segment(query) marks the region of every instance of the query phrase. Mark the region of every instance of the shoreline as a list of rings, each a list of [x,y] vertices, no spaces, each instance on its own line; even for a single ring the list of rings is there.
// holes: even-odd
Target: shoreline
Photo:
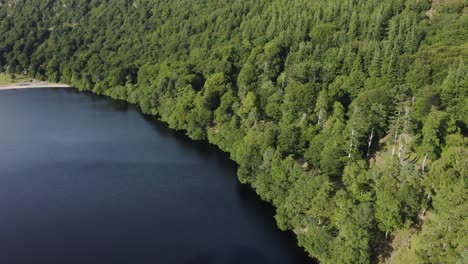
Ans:
[[[50,88],[70,88],[71,86],[65,84],[59,83],[52,83],[45,81],[40,81],[32,80],[34,81],[29,81],[14,83],[9,84],[5,85],[0,85],[0,91],[3,90],[8,90],[25,89],[29,89]]]

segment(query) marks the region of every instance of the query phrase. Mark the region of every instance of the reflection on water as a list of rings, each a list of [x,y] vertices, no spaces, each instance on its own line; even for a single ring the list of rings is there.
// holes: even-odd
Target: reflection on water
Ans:
[[[303,249],[297,248],[294,235],[277,230],[273,218],[274,208],[264,202],[247,186],[240,185],[237,181],[235,163],[229,160],[228,155],[203,141],[192,141],[180,132],[174,131],[151,117],[143,115],[133,106],[126,103],[69,89],[0,91],[0,263],[242,263],[308,263]]]

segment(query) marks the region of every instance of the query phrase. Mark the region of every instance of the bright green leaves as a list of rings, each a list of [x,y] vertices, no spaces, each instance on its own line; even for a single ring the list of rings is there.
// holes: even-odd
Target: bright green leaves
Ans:
[[[384,170],[380,172],[376,180],[375,216],[378,222],[379,228],[387,234],[404,226],[409,226],[417,214],[422,200],[422,196],[421,187],[419,181],[419,173],[413,169],[402,167],[397,158],[393,158],[385,168]]]
[[[448,113],[452,115],[456,121],[461,122],[466,126],[468,126],[468,67],[464,64],[462,59],[460,57],[460,61],[457,70],[450,70],[447,77],[442,85],[442,101]]]
[[[244,122],[248,128],[254,125],[257,120],[258,122],[259,116],[259,111],[257,107],[257,96],[252,92],[248,92],[250,93],[247,93],[246,97],[242,102],[240,107],[237,113],[244,121]]]
[[[368,171],[368,167],[366,163],[361,160],[350,162],[345,168],[343,174],[343,181],[347,189],[355,200],[362,202],[371,201],[373,197],[373,191],[374,187],[371,172]]]
[[[467,259],[466,253],[468,242],[466,235],[468,228],[468,223],[466,219],[466,213],[468,210],[468,205],[465,200],[468,195],[467,187],[468,179],[468,161],[467,140],[463,136],[458,134],[449,136],[449,143],[447,147],[443,152],[441,158],[433,163],[423,182],[426,187],[431,190],[433,207],[434,211],[427,214],[426,219],[421,232],[415,239],[414,245],[416,253],[426,262],[431,262],[464,263]]]
[[[342,1],[213,1],[187,1],[138,0],[134,4],[99,1],[66,1],[68,8],[63,8],[63,1],[36,1],[17,1],[18,8],[0,7],[0,69],[12,74],[27,71],[36,78],[67,82],[81,90],[89,90],[138,104],[144,113],[157,115],[175,129],[185,130],[192,139],[206,139],[228,152],[239,165],[238,175],[241,182],[251,184],[263,199],[274,203],[278,208],[276,219],[281,229],[294,229],[302,246],[323,263],[368,263],[377,253],[371,248],[383,232],[395,232],[410,225],[424,209],[427,213],[420,239],[413,244],[425,262],[456,262],[466,248],[466,239],[459,234],[466,233],[466,222],[462,221],[466,211],[466,169],[464,137],[467,133],[467,16],[463,1],[394,0]]]
[[[229,90],[227,85],[228,81],[224,74],[220,73],[217,73],[210,76],[206,81],[204,87],[204,92],[203,90],[205,101],[205,105],[209,110],[214,111],[220,105],[221,101],[221,97]]]
[[[295,228],[299,229],[318,228],[322,228],[330,224],[329,219],[331,210],[331,197],[334,189],[333,185],[325,175],[313,175],[310,173],[305,173],[303,172],[297,181],[295,181],[286,198],[284,203],[278,208],[276,218],[279,226],[285,229],[290,229]]]

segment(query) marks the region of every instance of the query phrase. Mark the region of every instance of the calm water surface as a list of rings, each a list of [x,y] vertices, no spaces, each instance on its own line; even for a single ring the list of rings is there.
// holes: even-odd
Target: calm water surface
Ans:
[[[181,134],[170,130],[166,126],[139,113],[136,108],[125,103],[67,89],[0,90],[0,263],[67,263],[71,264],[98,263],[124,263],[133,264],[156,263],[221,263],[307,263],[306,256],[290,234],[279,231],[275,226],[272,208],[257,197],[248,187],[238,184],[235,164],[224,154],[205,143],[191,141]]]

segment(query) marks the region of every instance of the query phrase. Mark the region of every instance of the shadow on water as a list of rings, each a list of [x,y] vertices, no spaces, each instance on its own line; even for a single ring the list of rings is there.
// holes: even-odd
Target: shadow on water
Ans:
[[[137,107],[125,101],[112,99],[104,95],[98,95],[90,91],[80,91],[76,89],[72,88],[60,88],[56,89],[51,89],[51,91],[56,92],[64,92],[73,95],[86,95],[86,100],[90,100],[93,104],[101,105],[103,109],[111,109],[116,112],[124,112],[133,109],[137,109]]]
[[[192,258],[186,261],[185,264],[216,264],[220,263],[231,264],[245,263],[245,259],[249,259],[249,263],[268,263],[268,258],[257,251],[253,249],[247,247],[239,246],[233,246],[229,249],[219,248],[215,248],[205,252],[203,252]]]
[[[271,230],[271,235],[281,238],[279,243],[282,248],[286,248],[293,253],[295,259],[294,263],[300,264],[304,263],[315,263],[317,262],[308,257],[304,250],[297,246],[297,240],[295,236],[292,232],[283,232],[278,229],[274,220],[275,208],[270,204],[260,199],[260,198],[250,186],[246,185],[240,184],[237,179],[236,173],[238,166],[234,161],[230,160],[229,154],[222,151],[216,146],[211,144],[207,141],[193,140],[186,135],[184,131],[178,131],[170,128],[156,117],[143,114],[136,106],[124,101],[113,100],[105,96],[96,95],[90,92],[80,92],[74,89],[61,89],[56,92],[63,92],[73,94],[85,94],[87,99],[100,108],[125,113],[134,112],[143,118],[159,136],[171,141],[175,144],[181,146],[186,150],[194,152],[204,159],[208,160],[215,166],[225,173],[220,173],[220,176],[232,176],[231,180],[235,187],[240,205],[244,209],[247,214],[255,216],[252,218],[256,225]],[[252,261],[248,263],[267,263],[267,257],[262,255],[262,253],[254,249],[239,245],[232,245],[231,247],[225,248],[214,248],[201,252],[197,255],[186,261],[187,264],[209,263],[244,263],[246,258]]]
[[[294,233],[290,231],[286,232],[281,231],[276,225],[274,218],[275,212],[275,207],[269,203],[262,200],[255,191],[249,185],[240,183],[237,179],[237,172],[238,166],[235,162],[231,160],[228,153],[222,151],[216,146],[204,140],[192,140],[186,135],[184,131],[178,131],[170,128],[156,117],[143,114],[139,111],[140,115],[150,124],[157,133],[163,137],[174,139],[176,143],[192,150],[204,157],[213,161],[215,166],[222,168],[226,175],[231,175],[236,178],[233,184],[236,184],[239,199],[243,208],[251,214],[255,215],[254,219],[259,225],[267,227],[275,231],[276,234],[282,237],[283,246],[290,249],[296,256],[295,263],[300,264],[309,264],[318,262],[310,258],[306,252],[297,245],[297,239]],[[204,263],[241,263],[234,257],[230,258],[234,262],[222,262],[218,260],[222,257],[226,258],[230,254],[235,257],[235,252],[243,256],[247,256],[253,260],[258,260],[251,263],[266,263],[264,257],[252,250],[247,248],[238,247],[232,249],[232,252],[223,252],[224,255],[217,255],[213,253],[220,250],[214,250],[201,255],[192,261],[187,262],[187,264]]]
[[[250,186],[238,183],[238,190],[241,202],[244,209],[256,215],[255,218],[259,225],[266,226],[270,228],[275,231],[278,235],[282,237],[283,246],[290,249],[291,251],[295,252],[295,263],[300,264],[306,264],[319,263],[312,259],[311,259],[305,251],[297,245],[297,239],[295,235],[292,231],[283,232],[278,228],[274,219],[275,211],[275,207],[269,203],[262,200]]]

